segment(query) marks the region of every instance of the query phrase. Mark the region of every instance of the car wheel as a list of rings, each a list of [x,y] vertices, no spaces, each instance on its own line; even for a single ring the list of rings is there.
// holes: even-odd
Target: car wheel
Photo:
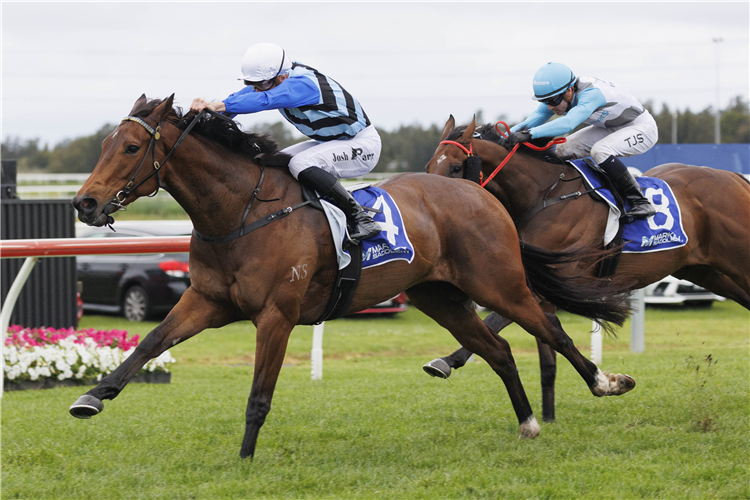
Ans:
[[[129,321],[142,321],[146,319],[148,314],[148,298],[145,289],[139,286],[131,286],[126,292],[123,299],[123,311],[125,318]]]

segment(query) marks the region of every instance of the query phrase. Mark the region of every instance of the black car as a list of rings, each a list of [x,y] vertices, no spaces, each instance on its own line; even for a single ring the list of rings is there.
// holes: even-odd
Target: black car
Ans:
[[[77,257],[77,273],[85,312],[111,313],[122,315],[131,321],[141,321],[165,314],[170,311],[190,285],[188,253],[162,254],[141,255],[128,254],[118,255],[90,255]],[[78,238],[109,238],[115,246],[117,238],[145,236],[177,236],[190,235],[192,228],[191,221],[119,221],[114,224],[115,232],[108,228],[90,228],[82,225],[77,228]]]

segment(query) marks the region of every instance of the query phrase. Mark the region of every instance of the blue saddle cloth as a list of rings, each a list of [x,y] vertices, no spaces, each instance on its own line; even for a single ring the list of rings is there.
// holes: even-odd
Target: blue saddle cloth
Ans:
[[[635,178],[641,187],[644,195],[650,201],[657,211],[656,215],[643,220],[637,220],[624,226],[623,233],[624,246],[623,253],[634,253],[662,251],[681,247],[687,244],[688,238],[683,230],[680,207],[669,185],[661,179],[643,176]],[[581,174],[592,189],[597,189],[596,193],[618,214],[615,219],[619,218],[619,211],[614,197],[609,189],[603,188],[599,178],[600,174],[594,171],[583,159],[569,161]],[[631,207],[626,199],[625,204],[626,213]]]
[[[411,264],[414,257],[414,248],[407,235],[399,209],[392,197],[383,189],[371,186],[352,192],[353,196],[360,205],[378,210],[383,213],[370,213],[374,221],[380,224],[382,231],[376,236],[362,241],[362,251],[363,255],[362,264],[363,269],[380,265],[396,260],[405,260]]]

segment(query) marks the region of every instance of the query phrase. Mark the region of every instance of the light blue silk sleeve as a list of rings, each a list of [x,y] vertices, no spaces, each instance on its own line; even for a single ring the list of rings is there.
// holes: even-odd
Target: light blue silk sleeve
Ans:
[[[548,106],[544,104],[540,104],[525,120],[510,128],[511,132],[515,132],[523,128],[532,128],[542,124],[555,114],[549,110]]]
[[[577,96],[575,105],[563,116],[557,119],[539,126],[532,127],[530,131],[533,139],[544,137],[554,137],[566,134],[570,132],[592,115],[596,110],[606,104],[606,100],[602,92],[598,89],[593,87],[584,90]]]

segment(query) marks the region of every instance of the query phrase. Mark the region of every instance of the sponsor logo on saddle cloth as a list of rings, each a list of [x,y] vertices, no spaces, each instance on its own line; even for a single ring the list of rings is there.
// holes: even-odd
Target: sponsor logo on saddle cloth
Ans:
[[[662,251],[681,247],[687,244],[688,238],[682,226],[680,207],[669,185],[661,179],[640,176],[635,179],[641,187],[644,195],[651,203],[657,211],[656,215],[643,220],[637,220],[630,224],[626,224],[623,230],[623,239],[625,243],[622,253],[640,253]],[[608,189],[602,187],[599,178],[599,174],[594,172],[583,160],[573,160],[568,162],[579,171],[591,188],[597,188],[597,194],[611,207],[605,234],[605,244],[610,243],[617,231],[620,214],[613,195]],[[630,208],[629,202],[625,201],[625,211]]]
[[[414,257],[414,250],[405,229],[399,208],[389,194],[381,188],[370,187],[352,192],[352,194],[360,205],[382,211],[382,213],[369,212],[375,222],[379,223],[382,232],[376,236],[362,241],[362,269],[378,266],[396,260],[405,260],[410,264]]]
[[[375,222],[379,223],[382,231],[378,235],[363,241],[361,246],[363,255],[362,264],[363,269],[380,265],[396,260],[405,260],[411,264],[414,257],[414,250],[406,232],[398,206],[385,190],[365,184],[348,187],[355,199],[363,206],[378,210],[383,213],[369,212]],[[339,270],[345,267],[352,261],[348,250],[342,249],[345,238],[346,219],[342,211],[327,201],[322,200],[323,209],[326,214],[333,237]]]

